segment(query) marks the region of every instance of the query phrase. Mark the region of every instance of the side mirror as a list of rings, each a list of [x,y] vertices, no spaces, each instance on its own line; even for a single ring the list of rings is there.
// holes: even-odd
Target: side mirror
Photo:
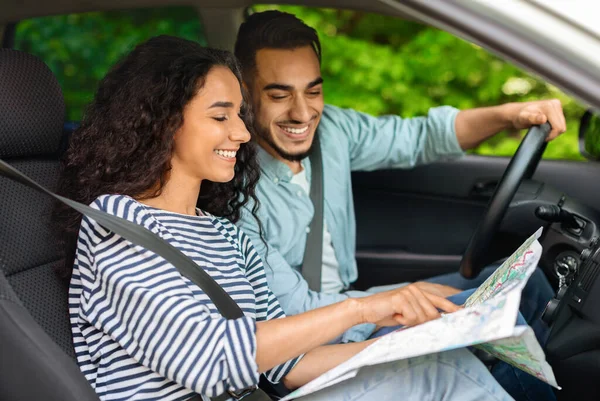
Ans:
[[[580,121],[579,132],[579,149],[582,156],[591,161],[600,161],[600,116],[591,110],[587,110],[583,115]]]

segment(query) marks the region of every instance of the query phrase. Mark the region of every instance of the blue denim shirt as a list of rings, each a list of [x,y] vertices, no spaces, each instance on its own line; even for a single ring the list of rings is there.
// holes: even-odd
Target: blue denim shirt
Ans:
[[[356,229],[351,179],[351,171],[366,171],[387,168],[410,168],[420,164],[460,157],[464,154],[457,141],[454,124],[458,109],[446,106],[431,109],[427,116],[407,119],[396,116],[375,117],[352,110],[326,105],[316,133],[320,136],[323,156],[324,201],[324,216],[330,232],[343,283],[348,286],[357,279],[357,267],[355,257]],[[328,294],[311,291],[300,273],[306,242],[307,231],[314,214],[313,203],[301,187],[291,182],[292,173],[288,166],[259,148],[259,159],[262,175],[257,187],[257,194],[260,204],[258,214],[263,226],[263,236],[269,247],[261,241],[257,222],[249,212],[253,205],[247,205],[238,224],[250,237],[255,248],[266,261],[265,269],[270,286],[288,316],[344,300],[348,297],[362,297],[370,294],[359,291],[348,291],[341,294]],[[371,323],[353,327],[337,341],[361,341],[369,337],[375,327]],[[309,180],[311,176],[310,160],[306,158],[302,162]]]

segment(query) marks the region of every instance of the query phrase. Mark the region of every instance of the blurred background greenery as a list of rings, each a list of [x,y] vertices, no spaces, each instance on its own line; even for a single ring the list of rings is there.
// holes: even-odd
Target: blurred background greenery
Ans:
[[[582,160],[577,146],[577,127],[584,108],[555,87],[546,83],[476,46],[445,32],[411,21],[360,12],[290,6],[256,6],[255,12],[275,8],[293,13],[317,30],[322,41],[323,55],[322,69],[326,102],[343,107],[349,107],[376,115],[397,114],[407,117],[425,114],[430,107],[448,104],[462,109],[503,103],[556,97],[562,101],[569,131],[549,144],[544,157],[551,159]],[[117,60],[141,41],[159,34],[171,34],[205,43],[201,22],[194,10],[186,7],[164,8],[45,17],[20,22],[16,27],[15,47],[40,56],[56,74],[63,88],[70,121],[79,121],[86,105],[92,98],[98,81]],[[484,155],[510,156],[516,151],[522,133],[505,132],[480,145],[473,153]]]

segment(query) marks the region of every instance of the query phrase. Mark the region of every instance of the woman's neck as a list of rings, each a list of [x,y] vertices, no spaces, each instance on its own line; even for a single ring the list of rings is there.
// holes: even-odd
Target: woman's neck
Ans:
[[[181,214],[196,215],[196,206],[200,188],[201,181],[176,174],[172,171],[161,191],[160,195],[152,198],[140,198],[138,201],[149,206]]]

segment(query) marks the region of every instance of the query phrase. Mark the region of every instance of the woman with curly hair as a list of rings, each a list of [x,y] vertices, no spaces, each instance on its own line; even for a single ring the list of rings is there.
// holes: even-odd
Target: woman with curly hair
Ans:
[[[70,313],[74,347],[81,370],[102,400],[146,399],[183,400],[194,396],[227,398],[257,384],[261,372],[272,382],[282,381],[290,388],[298,387],[363,350],[370,342],[322,346],[354,325],[368,322],[386,326],[401,324],[413,325],[439,317],[438,308],[451,312],[457,309],[453,303],[410,286],[394,291],[347,301],[287,318],[267,285],[262,262],[245,234],[233,224],[247,200],[257,203],[253,193],[259,175],[254,150],[246,124],[251,114],[245,110],[239,67],[229,52],[204,48],[194,42],[163,36],[142,43],[111,70],[103,80],[80,128],[75,132],[64,162],[61,191],[64,195],[143,226],[178,248],[211,276],[240,305],[245,317],[225,320],[205,293],[163,258],[103,228],[90,218],[64,214],[67,232],[78,232],[69,296]],[[451,399],[509,399],[482,364],[464,349],[367,368],[344,386],[337,385],[307,397],[314,400]]]

